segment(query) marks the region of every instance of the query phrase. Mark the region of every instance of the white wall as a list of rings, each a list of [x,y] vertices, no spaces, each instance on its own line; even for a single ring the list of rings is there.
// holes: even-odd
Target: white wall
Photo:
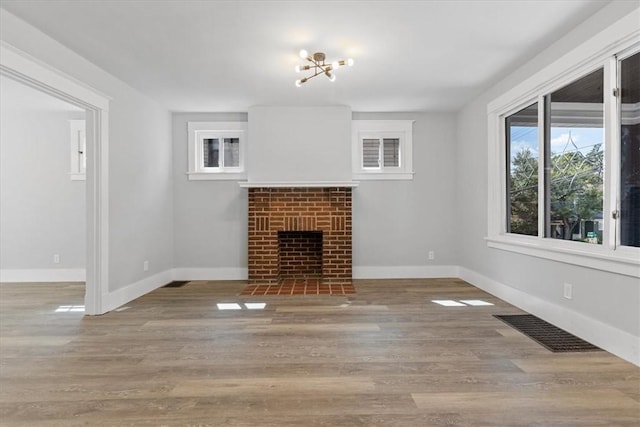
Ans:
[[[255,106],[249,108],[249,144],[247,168],[249,182],[285,181],[351,181],[351,108],[342,106],[307,107]]]
[[[0,269],[10,277],[17,270],[31,270],[64,269],[83,270],[85,266],[85,212],[85,181],[71,181],[70,176],[70,136],[69,119],[78,118],[78,112],[48,111],[36,109],[12,109],[11,100],[2,97],[0,111]],[[60,255],[60,263],[54,263],[53,254]]]
[[[109,292],[144,282],[145,289],[158,285],[169,276],[172,265],[173,228],[172,169],[170,133],[171,119],[169,112],[155,101],[145,96],[49,37],[0,8],[0,38],[4,41],[37,59],[71,76],[111,97],[109,124]],[[120,292],[119,297],[123,300],[137,296],[137,290]],[[142,268],[144,259],[150,261],[150,269],[145,273]]]
[[[414,120],[413,131],[413,166],[415,174],[412,181],[362,181],[353,193],[353,249],[354,277],[378,278],[383,277],[418,277],[455,276],[456,272],[447,266],[456,265],[456,241],[452,238],[457,226],[455,212],[451,209],[455,201],[455,139],[454,116],[450,114],[418,113],[354,113],[353,120]],[[428,251],[435,251],[435,260],[428,260]]]
[[[189,181],[186,174],[188,167],[188,142],[187,121],[247,121],[247,113],[205,114],[173,113],[173,168],[174,220],[173,225],[175,236],[173,253],[177,279],[244,279],[247,275],[247,237],[248,207],[247,190],[240,188],[237,181]]]
[[[353,192],[353,253],[355,277],[427,277],[456,275],[450,266],[456,263],[455,241],[450,237],[457,226],[450,208],[455,200],[454,148],[455,142],[454,115],[448,114],[353,113],[353,119],[391,119],[414,120],[414,165],[415,175],[413,181],[363,181]],[[247,121],[247,114],[202,114],[174,113],[173,120],[175,266],[178,273],[177,278],[187,279],[246,278],[247,258],[247,190],[239,187],[237,181],[187,181],[187,121]],[[335,180],[339,178],[329,175],[317,175],[318,180]],[[428,261],[428,250],[435,250],[435,260]],[[253,143],[253,134],[249,134],[249,144]]]
[[[462,267],[462,277],[477,285],[489,289],[527,309],[600,345],[609,346],[608,350],[639,363],[637,351],[640,334],[640,283],[634,278],[488,248],[484,239],[487,234],[487,163],[488,153],[486,104],[617,20],[638,5],[633,2],[616,2],[606,7],[539,55],[469,104],[457,115],[456,124],[457,133],[456,164],[458,180],[456,187],[458,262]],[[573,284],[573,300],[563,299],[563,286],[565,282]]]

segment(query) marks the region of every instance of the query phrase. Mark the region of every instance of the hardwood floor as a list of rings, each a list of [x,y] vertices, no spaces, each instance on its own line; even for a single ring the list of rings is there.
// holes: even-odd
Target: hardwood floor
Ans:
[[[104,316],[86,317],[77,312],[55,312],[59,306],[83,305],[82,284],[0,284],[0,426],[445,426],[458,425],[504,426],[637,426],[640,421],[640,368],[605,352],[554,354],[494,318],[491,314],[515,314],[521,311],[459,280],[455,279],[355,281],[357,294],[344,296],[239,296],[245,282],[193,282],[181,288],[161,288]],[[443,307],[430,302],[435,299],[479,299],[496,304],[492,306]],[[238,303],[240,310],[218,310],[217,303]],[[264,309],[246,309],[245,303],[266,302]]]

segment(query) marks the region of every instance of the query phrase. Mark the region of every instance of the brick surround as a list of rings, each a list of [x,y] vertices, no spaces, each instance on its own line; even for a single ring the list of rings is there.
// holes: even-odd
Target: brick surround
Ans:
[[[352,189],[348,187],[310,188],[264,188],[249,188],[249,223],[248,256],[249,283],[274,283],[286,278],[320,277],[323,283],[340,283],[351,282],[352,276]],[[321,250],[321,255],[314,251]],[[284,244],[279,247],[279,241]]]

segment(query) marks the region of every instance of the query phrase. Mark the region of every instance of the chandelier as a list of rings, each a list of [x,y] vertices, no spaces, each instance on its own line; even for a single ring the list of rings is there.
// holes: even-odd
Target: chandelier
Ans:
[[[299,53],[301,58],[306,60],[311,64],[303,65],[299,65],[294,68],[296,72],[308,71],[309,69],[312,74],[306,77],[296,80],[295,84],[298,88],[304,83],[313,78],[321,74],[323,74],[327,76],[331,82],[335,81],[335,75],[333,72],[341,66],[352,66],[354,62],[352,58],[345,60],[334,61],[331,63],[325,63],[325,54],[322,52],[317,52],[310,56],[306,50],[302,49]]]

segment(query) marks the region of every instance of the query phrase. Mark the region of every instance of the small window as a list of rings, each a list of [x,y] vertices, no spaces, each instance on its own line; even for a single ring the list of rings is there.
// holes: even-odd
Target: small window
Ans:
[[[412,129],[413,121],[404,120],[394,121],[382,121],[354,120],[353,125],[353,169],[354,179],[412,179],[413,173],[411,165],[412,141]]]
[[[246,146],[247,123],[241,122],[188,122],[189,140],[189,169],[188,174],[190,180],[227,179],[245,179],[244,162],[244,153]]]
[[[69,120],[70,128],[70,180],[86,180],[86,127],[85,120]]]

